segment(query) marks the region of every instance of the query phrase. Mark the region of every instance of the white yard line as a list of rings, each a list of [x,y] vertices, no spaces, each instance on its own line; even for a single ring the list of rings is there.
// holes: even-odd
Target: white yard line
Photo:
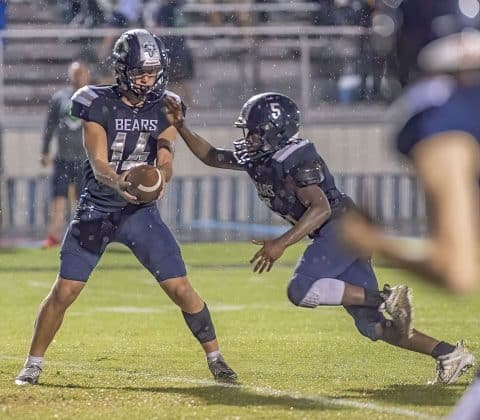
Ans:
[[[52,285],[52,282],[48,282],[46,281],[44,282],[32,280],[32,281],[27,282],[28,286],[36,288],[50,289]]]
[[[159,373],[122,371],[115,370],[115,375],[124,375],[130,377],[152,377],[159,381],[164,381],[183,384],[203,385],[245,390],[255,394],[276,397],[285,397],[296,399],[308,400],[323,406],[333,406],[353,408],[361,410],[368,410],[386,414],[403,416],[417,419],[434,420],[438,420],[439,417],[409,409],[381,405],[373,403],[363,402],[342,398],[334,398],[318,395],[309,395],[294,391],[281,390],[269,387],[263,387],[244,384],[236,384],[222,383],[206,379],[196,379],[188,377],[166,376],[159,375]],[[67,368],[67,369],[83,371],[91,373],[96,371],[101,372],[112,372],[112,369],[103,369],[96,367],[93,368],[86,365],[80,365],[75,363],[57,362],[51,361],[48,365]],[[17,360],[20,364],[25,359],[16,356],[0,355],[0,359],[9,360]],[[431,391],[434,392],[433,386]]]
[[[146,307],[124,306],[113,306],[111,307],[94,307],[90,308],[85,311],[72,311],[67,314],[67,316],[87,316],[91,315],[95,313],[117,313],[146,314],[167,312],[170,309],[159,307]]]
[[[67,312],[66,316],[87,316],[96,313],[134,313],[139,314],[162,313],[179,310],[177,306],[172,303],[167,305],[160,305],[156,307],[118,306],[113,306],[109,307],[105,306],[99,307],[92,306],[83,311],[76,311],[72,310]],[[287,303],[269,304],[234,304],[230,305],[224,304],[213,304],[208,305],[211,312],[223,312],[242,311],[248,309],[279,310],[290,310],[295,307],[292,305]]]

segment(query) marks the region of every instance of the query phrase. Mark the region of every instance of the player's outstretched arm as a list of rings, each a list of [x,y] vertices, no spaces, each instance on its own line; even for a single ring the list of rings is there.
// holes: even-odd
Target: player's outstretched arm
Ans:
[[[181,105],[174,97],[167,96],[164,100],[167,110],[167,119],[176,129],[194,155],[198,157],[202,162],[209,166],[225,169],[238,170],[244,170],[244,167],[237,162],[232,151],[228,150],[220,149],[213,147],[208,141],[198,134],[190,130],[185,123],[185,119]]]
[[[303,215],[295,225],[289,230],[280,237],[285,243],[287,247],[299,241],[316,230],[327,221],[331,214],[331,210],[328,199],[322,189],[317,185],[311,185],[305,187],[297,188],[296,196],[300,199],[307,209]]]
[[[84,146],[87,156],[92,168],[96,180],[114,189],[126,200],[131,203],[137,203],[136,197],[128,193],[126,190],[130,183],[125,181],[125,177],[128,172],[118,175],[108,162],[107,138],[105,130],[101,125],[95,122],[83,121],[84,137]]]
[[[385,236],[381,228],[370,223],[363,215],[353,212],[346,215],[342,223],[343,234],[346,244],[369,254],[373,253],[390,261],[401,268],[408,269],[421,275],[426,279],[438,284],[442,284],[455,293],[463,294],[471,292],[478,284],[478,260],[479,227],[478,219],[480,212],[478,185],[480,153],[476,140],[465,133],[450,132],[440,134],[424,140],[413,148],[413,160],[430,202],[430,207],[435,225],[432,237],[425,247],[416,249],[403,241]]]
[[[321,188],[317,185],[310,185],[305,187],[297,188],[297,195],[307,209],[303,215],[294,226],[278,238],[271,240],[256,240],[252,242],[263,247],[256,253],[249,262],[254,265],[253,271],[256,272],[270,271],[275,261],[280,258],[286,248],[291,245],[297,242],[320,227],[331,216],[331,209],[327,197]]]
[[[424,186],[427,196],[431,201],[435,227],[432,237],[432,244],[429,257],[430,265],[439,275],[444,284],[452,291],[458,293],[468,293],[478,287],[478,272],[479,217],[480,211],[478,181],[480,173],[480,150],[477,140],[467,133],[451,131],[430,137],[417,144],[413,150],[413,160]]]

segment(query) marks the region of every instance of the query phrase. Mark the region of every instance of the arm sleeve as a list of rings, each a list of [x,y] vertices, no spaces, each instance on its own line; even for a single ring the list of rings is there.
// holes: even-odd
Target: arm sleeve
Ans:
[[[52,98],[50,106],[48,111],[44,130],[43,134],[42,149],[42,154],[49,154],[50,144],[54,133],[58,125],[59,121],[60,101],[54,96]]]

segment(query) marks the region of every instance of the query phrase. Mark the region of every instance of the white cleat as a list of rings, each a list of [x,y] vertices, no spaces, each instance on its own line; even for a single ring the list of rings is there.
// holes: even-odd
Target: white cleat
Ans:
[[[42,372],[42,368],[38,365],[34,364],[29,365],[24,367],[19,373],[15,380],[15,384],[20,386],[29,385],[36,385],[40,376]]]
[[[386,311],[392,318],[393,323],[398,329],[401,335],[410,337],[412,333],[413,309],[411,294],[411,289],[404,285],[392,287],[385,285],[383,290],[381,293],[385,300],[384,305]]]
[[[463,340],[457,342],[457,343],[454,351],[445,355],[438,357],[436,361],[436,375],[435,380],[429,383],[433,384],[453,384],[474,365],[475,360],[473,355],[468,350],[465,346]]]

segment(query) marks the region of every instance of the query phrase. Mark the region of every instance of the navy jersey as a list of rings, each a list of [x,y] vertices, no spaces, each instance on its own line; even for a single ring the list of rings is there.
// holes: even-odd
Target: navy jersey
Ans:
[[[403,120],[396,136],[396,147],[402,154],[409,155],[416,144],[425,139],[437,134],[449,131],[460,131],[468,133],[480,141],[480,126],[478,122],[478,109],[480,109],[480,83],[465,85],[460,84],[453,78],[449,76],[438,76],[420,82],[414,85],[399,99],[394,107],[396,107],[397,115],[401,114]]]
[[[147,103],[141,108],[131,108],[123,102],[118,87],[108,85],[106,86],[87,86],[78,90],[72,97],[72,115],[87,121],[92,121],[101,125],[106,130],[108,145],[108,161],[118,174],[141,164],[155,164],[157,149],[157,137],[170,125],[162,108],[159,103]],[[95,178],[90,164],[87,159],[84,166],[84,177],[81,198],[91,203],[96,207],[109,211],[125,207],[127,203],[115,190],[98,182]]]
[[[259,198],[274,212],[292,224],[296,224],[303,215],[307,209],[298,198],[296,194],[296,188],[311,185],[319,185],[326,195],[334,214],[336,209],[345,203],[346,196],[339,191],[335,185],[334,179],[324,161],[317,152],[314,145],[310,141],[302,139],[297,139],[267,158],[247,163],[245,168],[255,184]]]

